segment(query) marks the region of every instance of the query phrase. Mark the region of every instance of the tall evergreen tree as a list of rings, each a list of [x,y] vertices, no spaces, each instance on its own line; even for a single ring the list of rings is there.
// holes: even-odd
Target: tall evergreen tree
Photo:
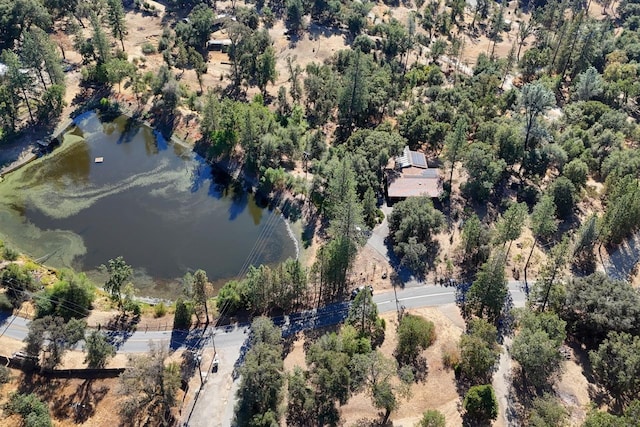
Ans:
[[[599,231],[600,241],[605,244],[618,244],[633,231],[637,229],[640,225],[640,184],[637,178],[631,175],[628,175],[623,178],[614,184],[609,192],[607,203],[607,207],[600,223]]]
[[[548,195],[544,195],[541,199],[535,206],[529,219],[533,238],[532,247],[525,264],[524,271],[525,287],[528,287],[527,276],[527,272],[533,252],[538,241],[548,239],[557,231],[556,214],[556,207],[552,197]]]
[[[266,94],[266,87],[269,82],[275,85],[275,81],[278,75],[276,69],[276,59],[274,50],[272,46],[268,46],[262,54],[258,58],[257,75],[255,76],[257,85],[264,97]]]
[[[6,73],[8,84],[7,85],[14,108],[17,112],[20,101],[20,97],[24,101],[28,110],[31,121],[33,122],[34,118],[29,93],[33,91],[33,80],[29,73],[25,73],[22,71],[24,67],[18,56],[13,51],[4,50],[0,56],[0,60],[6,65],[7,69]]]
[[[499,220],[496,225],[496,241],[503,244],[503,249],[508,241],[509,245],[505,253],[505,259],[507,258],[509,253],[512,242],[520,237],[527,213],[527,208],[525,203],[512,203]]]
[[[525,118],[525,135],[523,148],[521,169],[524,162],[525,156],[530,148],[530,144],[533,131],[536,127],[539,116],[545,112],[549,108],[555,105],[555,99],[553,93],[541,83],[535,83],[527,84],[522,88],[521,105],[524,110]]]
[[[125,49],[124,42],[124,38],[127,32],[124,10],[122,0],[107,0],[108,9],[107,14],[110,27],[112,31],[112,35],[120,41],[123,52]]]
[[[350,65],[345,72],[344,82],[341,90],[339,94],[339,109],[341,125],[345,127],[346,134],[349,135],[353,125],[362,123],[366,117],[369,101],[369,85],[370,69],[369,58],[357,48],[351,55]]]
[[[467,121],[463,118],[457,120],[453,132],[450,132],[445,139],[444,152],[445,159],[450,163],[451,167],[449,179],[449,192],[452,193],[452,182],[455,165],[458,160],[463,156],[467,141]]]
[[[327,201],[327,212],[330,223],[329,232],[334,238],[343,237],[353,243],[354,247],[362,243],[364,222],[362,211],[362,206],[359,200],[356,190],[356,180],[352,162],[350,156],[348,155],[342,159],[335,162],[331,177],[328,182]]]
[[[207,302],[207,288],[209,281],[206,272],[200,269],[194,273],[193,278],[193,295],[195,303],[203,308],[205,312],[206,323],[208,326],[209,320],[209,316]]]
[[[108,38],[101,26],[99,18],[93,13],[90,18],[93,32],[93,36],[91,40],[91,51],[94,59],[99,67],[107,62],[108,62],[111,57],[111,52]]]
[[[282,392],[285,377],[284,372],[282,355],[281,335],[279,331],[270,320],[263,318],[256,318],[252,325],[253,334],[251,340],[251,346],[240,369],[241,383],[237,393],[238,400],[235,410],[235,417],[233,425],[242,426],[270,426],[277,425],[278,411],[283,397]]]
[[[477,317],[483,318],[490,322],[495,324],[498,320],[501,314],[508,293],[507,282],[504,271],[505,265],[505,257],[502,252],[498,252],[491,257],[482,267],[476,279],[466,293],[463,311],[467,317],[473,315]]]
[[[43,72],[45,44],[48,40],[46,33],[37,27],[34,27],[24,33],[24,35],[21,53],[22,60],[25,66],[31,68],[39,78],[40,82],[46,91],[47,87],[44,77]]]

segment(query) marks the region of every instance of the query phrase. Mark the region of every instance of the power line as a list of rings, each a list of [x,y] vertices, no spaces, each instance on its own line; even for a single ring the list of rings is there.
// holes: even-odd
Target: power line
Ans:
[[[80,315],[80,317],[86,317],[88,309],[85,308],[77,304],[67,300],[60,300],[49,297],[37,292],[29,291],[26,289],[19,287],[8,285],[5,284],[5,281],[11,281],[15,285],[19,286],[19,283],[15,279],[11,278],[3,278],[3,287],[10,289],[15,292],[23,293],[23,294],[35,299],[43,299],[48,301],[55,305],[61,306],[66,309],[76,314]],[[70,305],[77,307],[80,311],[70,306]]]

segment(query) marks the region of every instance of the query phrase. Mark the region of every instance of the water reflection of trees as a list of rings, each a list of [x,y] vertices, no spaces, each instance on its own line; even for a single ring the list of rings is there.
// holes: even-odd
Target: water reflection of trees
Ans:
[[[85,184],[89,181],[89,177],[91,168],[91,155],[89,145],[84,141],[79,141],[67,149],[62,153],[57,154],[51,161],[44,163],[44,167],[40,168],[35,176],[35,184],[40,185],[45,182],[51,182],[60,183],[63,178],[70,181],[74,184]]]

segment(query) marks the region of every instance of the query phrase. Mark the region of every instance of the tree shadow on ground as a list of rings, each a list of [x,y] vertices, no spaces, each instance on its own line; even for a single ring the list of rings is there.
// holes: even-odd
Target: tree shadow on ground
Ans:
[[[77,107],[71,112],[70,117],[75,119],[77,117],[89,111],[94,110],[100,106],[100,100],[103,98],[108,98],[111,93],[111,89],[104,87],[96,87],[86,84],[80,86],[80,90],[74,97],[70,105],[76,105]]]
[[[240,375],[240,369],[244,363],[246,355],[251,347],[251,336],[252,335],[248,334],[243,343],[240,349],[238,357],[234,363],[234,368],[232,373],[232,377],[234,381],[238,379]]]
[[[61,389],[62,389],[69,383],[69,379],[52,379],[34,372],[25,372],[25,375],[18,388],[18,392],[24,394],[35,393],[45,401],[53,401],[59,394]]]
[[[321,337],[326,334],[333,333],[338,333],[340,330],[340,325],[335,325],[317,329],[305,330],[303,333],[304,341],[303,346],[305,354],[309,350],[310,346],[314,343]]]
[[[339,331],[339,324],[345,320],[348,316],[349,302],[332,303],[317,310],[312,310],[291,314],[289,317],[289,323],[283,330],[283,336],[286,337],[303,332],[306,340],[316,332],[320,333],[316,338],[327,332],[335,332]]]
[[[105,335],[109,343],[113,345],[117,350],[121,348],[128,339],[132,336],[136,329],[136,327],[140,320],[140,316],[129,316],[125,314],[119,314],[109,320],[109,321],[105,327]],[[102,328],[98,324],[99,330]]]
[[[619,245],[606,249],[608,256],[608,262],[603,263],[607,275],[617,280],[627,280],[634,271],[640,259],[640,234],[634,234],[624,241]]]
[[[294,222],[302,218],[302,214],[303,210],[304,202],[296,199],[292,200],[288,199],[282,209],[283,214],[289,221]]]
[[[420,355],[411,363],[411,367],[413,372],[414,378],[416,382],[426,382],[427,377],[428,375],[429,369],[426,357]]]
[[[346,37],[350,36],[349,35],[348,31],[338,28],[334,27],[326,26],[316,23],[312,23],[307,27],[306,32],[311,40],[318,40],[322,36],[327,38],[336,35],[341,35]]]
[[[390,264],[393,269],[390,275],[390,279],[392,286],[404,289],[406,283],[410,281],[415,278],[409,269],[403,267],[398,263],[390,262]]]
[[[525,419],[533,407],[534,400],[547,394],[553,395],[555,393],[553,385],[553,380],[542,386],[537,387],[533,385],[525,379],[520,368],[513,371],[509,398],[510,404],[507,410],[507,421],[510,425],[511,420],[520,420]]]
[[[5,324],[12,314],[10,311],[0,311],[0,326],[4,326]]]
[[[197,350],[203,347],[208,338],[204,333],[204,328],[197,328],[199,329],[185,330],[172,330],[169,347],[173,352],[181,347],[185,347],[193,350]]]
[[[94,379],[88,379],[81,383],[73,394],[66,396],[60,396],[53,400],[53,412],[56,418],[62,418],[73,419],[75,423],[81,424],[86,422],[89,418],[95,414],[95,409],[99,403],[106,395],[109,389],[105,386],[101,386],[94,388]]]
[[[589,358],[589,349],[583,344],[577,340],[573,339],[569,339],[566,343],[571,350],[576,363],[581,367],[583,374],[589,385],[588,390],[589,398],[597,407],[601,407],[605,405],[610,406],[615,411],[621,409],[606,391],[596,385],[597,383]]]
[[[302,234],[302,242],[305,249],[309,248],[312,244],[317,231],[318,225],[318,215],[317,210],[310,215],[306,216],[305,215],[306,219]]]
[[[387,427],[392,426],[394,425],[392,421],[390,420],[385,424],[384,425],[381,423],[381,419],[362,418],[361,418],[351,425],[354,427]],[[381,418],[382,418],[382,413],[380,417]]]
[[[178,113],[174,113],[168,112],[161,110],[153,110],[154,118],[153,125],[154,129],[161,133],[166,139],[170,139],[174,132],[175,126],[178,121],[176,117]]]
[[[182,381],[187,380],[192,377],[195,373],[197,365],[197,353],[190,349],[183,352],[182,354],[180,368]]]

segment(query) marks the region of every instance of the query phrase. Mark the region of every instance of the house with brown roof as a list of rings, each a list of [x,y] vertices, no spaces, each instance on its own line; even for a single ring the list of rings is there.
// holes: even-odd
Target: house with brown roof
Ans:
[[[439,197],[442,192],[442,181],[439,175],[439,169],[435,168],[429,168],[424,154],[416,151],[411,151],[408,146],[404,148],[402,155],[395,157],[385,172],[387,197],[389,201],[396,201],[405,199],[409,197],[427,196],[433,198]]]

